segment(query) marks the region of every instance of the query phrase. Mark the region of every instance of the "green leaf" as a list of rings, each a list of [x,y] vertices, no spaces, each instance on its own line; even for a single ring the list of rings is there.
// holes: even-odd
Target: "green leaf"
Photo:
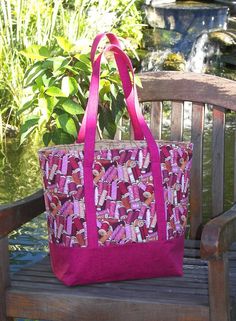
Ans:
[[[116,98],[118,93],[118,91],[116,87],[112,82],[110,85],[110,91],[113,97]]]
[[[35,82],[40,90],[41,92],[42,90],[42,86],[43,88],[43,92],[44,90],[44,85],[41,75],[39,78],[38,76],[35,80]]]
[[[47,97],[43,96],[38,98],[38,104],[40,108],[46,110],[48,116],[50,116],[52,113],[55,106],[58,102],[59,100],[55,97]]]
[[[120,92],[118,90],[118,93],[116,97],[112,96],[112,105],[111,103],[112,109],[111,107],[112,116],[114,120],[115,123],[118,123],[120,119],[124,114],[125,110],[126,111],[124,99],[124,95]]]
[[[75,65],[76,68],[81,71],[85,72],[86,74],[90,74],[91,72],[91,67],[86,64],[85,63],[81,61],[77,61]]]
[[[64,114],[59,115],[56,121],[58,127],[63,129],[63,131],[71,135],[76,138],[77,136],[77,131],[76,126],[74,121],[68,114],[64,113]]]
[[[45,134],[44,132],[43,138],[43,142],[45,146],[48,146],[52,138],[52,134],[48,132],[46,132]]]
[[[46,97],[47,103],[47,108],[50,112],[51,113],[52,113],[54,108],[58,102],[59,100],[55,97]]]
[[[35,80],[36,79],[40,76],[45,72],[45,70],[42,66],[40,62],[38,62],[32,66],[26,73],[24,79],[24,86],[27,87],[31,85]]]
[[[68,97],[69,95],[73,95],[77,93],[78,89],[78,85],[76,80],[72,77],[65,76],[67,77],[63,77],[61,87],[62,92]]]
[[[108,101],[110,101],[109,97],[106,95],[110,93],[110,83],[109,81],[105,79],[101,79],[100,82],[100,95],[101,99]]]
[[[137,75],[135,75],[134,80],[135,83],[138,87],[143,88],[141,80]]]
[[[35,60],[44,60],[49,57],[50,57],[50,53],[47,47],[38,45],[32,45],[27,48],[19,52],[22,54],[22,55],[28,58]]]
[[[50,96],[57,97],[66,97],[66,96],[61,89],[55,86],[51,86],[53,87],[49,87],[46,91],[46,94]]]
[[[53,143],[58,145],[59,144],[69,144],[74,143],[75,139],[74,137],[65,132],[60,128],[56,128],[52,133],[52,141]]]
[[[23,125],[21,126],[20,131],[20,143],[21,145],[34,130],[37,126],[40,118],[39,116],[31,116],[31,117],[27,119]]]
[[[110,70],[106,69],[102,71],[101,74],[101,78],[104,78],[108,76],[109,75],[109,71]]]
[[[58,37],[60,36],[56,37],[55,37],[59,46],[66,52],[68,52],[72,49],[73,45],[73,44],[70,43],[69,40],[63,37]]]
[[[29,109],[34,107],[36,102],[36,99],[31,99],[33,100],[28,101],[19,108],[21,109],[18,109],[17,114],[17,116],[19,116],[24,112]]]
[[[89,54],[85,55],[87,54],[76,54],[74,57],[78,60],[82,62],[89,67],[91,67],[91,63],[90,56]]]
[[[53,68],[53,62],[50,58],[42,62],[42,68],[49,70],[52,70]]]
[[[77,103],[70,99],[66,99],[63,103],[62,106],[64,110],[68,113],[72,115],[80,114],[84,114],[84,109]]]
[[[55,74],[56,71],[64,72],[64,68],[70,63],[70,59],[68,57],[60,56],[56,56],[58,57],[54,57],[47,60],[53,63],[53,73]]]
[[[80,75],[80,72],[73,67],[75,66],[72,66],[68,65],[64,67],[71,72],[69,73],[75,75]]]
[[[117,127],[112,116],[112,113],[110,109],[105,108],[101,108],[99,115],[99,124],[105,138],[108,138],[113,139],[115,135]]]
[[[50,85],[51,77],[48,77],[46,73],[42,75],[42,78],[43,84],[45,87],[49,87]]]

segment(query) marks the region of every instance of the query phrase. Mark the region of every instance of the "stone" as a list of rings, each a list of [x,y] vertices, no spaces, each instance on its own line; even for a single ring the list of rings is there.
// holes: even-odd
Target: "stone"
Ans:
[[[172,70],[183,71],[184,71],[186,66],[186,62],[184,56],[180,53],[173,53],[168,49],[167,49],[163,51],[158,51],[152,52],[147,55],[142,62],[142,72],[149,71]]]
[[[159,36],[155,35],[155,42],[160,38],[162,48],[172,48],[174,52],[182,52],[187,57],[196,38],[204,31],[216,29],[226,29],[227,21],[228,7],[210,3],[202,3],[194,1],[184,1],[178,2],[166,5],[161,5],[155,8],[150,5],[144,5],[143,8],[146,16],[147,24],[152,27]],[[162,47],[162,43],[166,42],[166,45]],[[161,40],[165,38],[165,42]],[[177,38],[176,35],[180,35]],[[155,48],[159,48],[159,46]]]
[[[230,13],[232,14],[236,14],[236,1],[232,0],[214,0],[214,2],[216,2],[220,4],[228,6],[230,9]]]
[[[165,4],[175,3],[177,1],[175,0],[147,0],[144,2],[148,5],[151,5],[152,7],[156,7],[160,5]]]
[[[179,71],[183,71],[185,70],[186,62],[182,54],[178,53],[169,53],[164,61],[163,66],[163,70],[170,70]]]
[[[143,39],[144,47],[149,50],[156,50],[156,48],[162,49],[165,48],[170,48],[176,45],[182,41],[182,34],[174,31],[173,30],[157,29],[152,29],[150,28],[143,31],[144,36]]]
[[[236,31],[231,29],[227,30],[222,30],[210,32],[208,36],[210,41],[216,42],[217,43],[222,47],[226,47],[235,46],[236,44]]]
[[[171,53],[170,49],[165,49],[167,50],[159,50],[148,53],[144,59],[143,59],[141,68],[142,72],[153,71],[158,71],[163,70],[163,63],[167,56]]]

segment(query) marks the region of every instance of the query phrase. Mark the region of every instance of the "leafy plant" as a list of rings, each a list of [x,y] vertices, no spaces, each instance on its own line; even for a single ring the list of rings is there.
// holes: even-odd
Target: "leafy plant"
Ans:
[[[30,136],[34,133],[39,133],[42,135],[44,144],[47,145],[51,142],[55,144],[64,143],[70,143],[74,142],[78,132],[87,102],[89,86],[91,74],[91,65],[88,53],[74,53],[75,46],[65,38],[57,37],[57,41],[60,48],[55,55],[47,47],[41,46],[32,46],[22,52],[24,56],[37,59],[35,63],[27,70],[24,81],[25,89],[29,94],[28,99],[18,112],[18,116],[22,118],[23,122],[20,131],[22,143]],[[124,104],[120,81],[113,61],[105,61],[102,66],[100,86],[99,119],[99,134],[110,138],[114,137],[119,121],[124,111]]]
[[[17,112],[25,103],[25,91],[21,90],[25,71],[32,64],[32,60],[37,59],[42,62],[46,59],[53,56],[53,52],[59,42],[69,40],[69,43],[75,43],[77,52],[90,42],[98,32],[110,30],[115,32],[118,36],[126,37],[126,44],[132,52],[140,44],[142,37],[142,17],[136,5],[140,0],[51,0],[0,0],[0,145],[4,137],[8,125],[13,125],[19,127],[24,118],[17,116],[22,114]],[[31,48],[31,54],[23,56],[20,52],[26,48]],[[67,47],[65,42],[61,46]],[[67,52],[71,48],[66,48]]]

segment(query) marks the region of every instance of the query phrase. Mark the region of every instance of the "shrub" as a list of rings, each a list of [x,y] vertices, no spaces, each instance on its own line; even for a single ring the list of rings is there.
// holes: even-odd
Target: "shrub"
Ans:
[[[18,112],[18,115],[23,115],[24,123],[21,128],[21,144],[28,138],[34,132],[42,134],[44,144],[47,145],[51,142],[55,144],[64,143],[74,143],[87,102],[89,85],[91,74],[91,66],[89,54],[82,51],[74,53],[75,47],[65,38],[59,37],[57,39],[60,49],[57,54],[53,53],[46,47],[33,46],[23,52],[23,55],[37,58],[37,60],[28,70],[25,76],[25,89],[29,94],[28,99]],[[118,75],[113,61],[105,61],[102,65],[99,100],[99,133],[104,137],[112,138],[115,134],[119,120],[123,113],[124,109],[123,96]]]
[[[115,31],[117,35],[126,38],[126,45],[131,49],[135,49],[140,43],[142,36],[142,17],[136,5],[141,1],[133,0],[65,0],[2,0],[0,8],[0,144],[3,139],[5,130],[7,124],[15,125],[19,126],[24,119],[18,111],[25,103],[25,91],[22,90],[22,86],[25,70],[28,70],[32,63],[32,57],[20,55],[20,51],[30,47],[35,49],[40,48],[45,46],[48,50],[50,57],[54,57],[53,53],[57,45],[56,37],[60,37],[68,39],[70,43],[75,43],[84,39],[91,41],[98,32],[110,30]]]

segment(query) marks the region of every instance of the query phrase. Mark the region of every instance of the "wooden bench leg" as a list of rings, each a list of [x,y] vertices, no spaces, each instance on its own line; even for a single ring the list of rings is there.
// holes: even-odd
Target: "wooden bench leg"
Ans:
[[[8,241],[8,237],[3,237],[5,238],[0,238],[0,320],[3,321],[12,321],[15,319],[6,316],[6,306],[5,293],[5,289],[10,285],[9,268],[9,260]]]
[[[228,258],[226,253],[224,256],[218,259],[209,260],[209,273],[208,277],[209,281],[209,293],[210,315],[210,321],[230,321],[230,308],[229,285],[229,277]]]

